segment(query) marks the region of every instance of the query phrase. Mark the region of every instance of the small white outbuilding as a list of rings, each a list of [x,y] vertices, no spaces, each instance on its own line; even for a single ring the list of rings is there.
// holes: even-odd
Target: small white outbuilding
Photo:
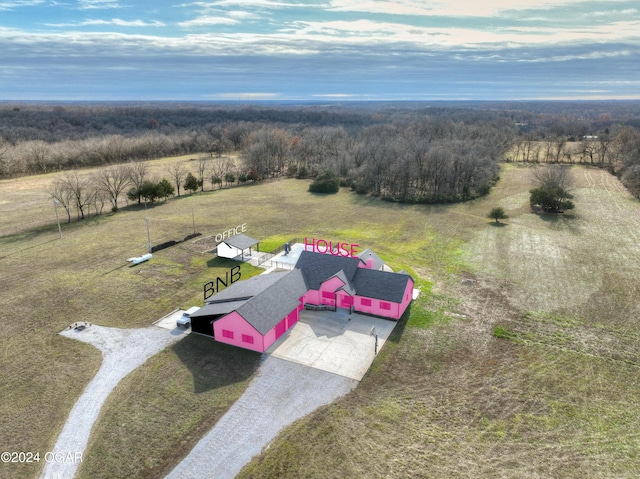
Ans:
[[[217,255],[220,257],[239,260],[243,260],[248,250],[248,256],[250,257],[252,253],[252,248],[257,245],[256,251],[259,251],[259,241],[242,234],[239,234],[226,239],[217,245]]]

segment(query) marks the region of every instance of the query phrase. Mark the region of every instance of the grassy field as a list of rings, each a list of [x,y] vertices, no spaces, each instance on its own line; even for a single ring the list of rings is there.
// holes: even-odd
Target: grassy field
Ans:
[[[426,329],[416,322],[416,309],[385,349],[359,387],[347,396],[293,425],[241,473],[244,478],[302,477],[311,478],[373,477],[524,478],[554,477],[571,478],[633,478],[640,471],[639,391],[640,335],[638,294],[640,267],[640,207],[613,177],[600,170],[576,167],[576,210],[569,216],[536,216],[528,210],[529,169],[517,166],[504,166],[501,181],[488,197],[466,204],[424,208],[425,228],[434,251],[423,264],[413,247],[407,248],[416,270],[420,264],[435,277],[434,294],[423,305],[437,313]],[[510,217],[505,226],[494,226],[481,218],[495,205],[503,206]]]
[[[374,249],[395,268],[406,268],[416,276],[423,291],[356,391],[292,426],[244,471],[244,477],[634,477],[640,468],[637,395],[640,391],[638,375],[638,300],[640,207],[613,177],[600,170],[576,167],[576,212],[560,217],[532,215],[528,209],[529,169],[505,164],[501,180],[489,196],[464,204],[423,206],[386,203],[343,190],[337,195],[309,195],[306,181],[286,180],[187,196],[147,209],[132,208],[64,226],[61,240],[53,224],[0,238],[0,262],[2,321],[0,436],[3,450],[46,451],[51,448],[76,398],[100,365],[100,354],[89,346],[56,335],[76,319],[117,327],[143,327],[175,308],[202,303],[202,284],[225,272],[229,264],[210,259],[200,238],[156,253],[151,261],[131,268],[123,260],[146,251],[145,215],[149,218],[152,243],[182,238],[195,229],[208,236],[245,222],[248,234],[271,245],[295,236],[313,236],[352,242]],[[109,398],[96,425],[79,474],[83,477],[163,477],[213,424],[240,393],[257,366],[259,355],[223,347],[195,335],[158,355],[126,378]],[[18,219],[28,216],[17,199],[33,194],[24,184],[20,190],[1,181],[2,208]],[[35,477],[41,466],[0,465],[0,478]],[[493,226],[485,215],[498,204],[511,216],[503,226]],[[39,185],[45,177],[25,179]],[[4,215],[2,227],[12,227]],[[256,272],[247,266],[244,277]]]

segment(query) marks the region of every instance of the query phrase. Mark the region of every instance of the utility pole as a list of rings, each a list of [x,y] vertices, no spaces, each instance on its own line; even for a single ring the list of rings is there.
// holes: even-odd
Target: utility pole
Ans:
[[[374,355],[377,355],[378,343],[378,335],[375,326],[371,329],[370,335],[375,337]]]
[[[151,253],[152,251],[152,246],[150,236],[149,225],[149,221],[147,215],[146,217],[147,209],[147,200],[146,196],[144,196],[145,216],[145,220],[147,233],[148,245],[148,252]]]

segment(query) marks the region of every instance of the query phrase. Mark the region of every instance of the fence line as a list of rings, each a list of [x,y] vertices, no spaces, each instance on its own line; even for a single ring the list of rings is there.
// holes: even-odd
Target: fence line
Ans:
[[[264,254],[257,263],[257,267],[269,261],[278,254],[284,251],[284,244],[269,252]],[[300,242],[300,238],[294,238],[286,242],[291,245]],[[287,264],[287,267],[282,269],[293,269],[292,265]],[[283,263],[275,262],[277,264],[285,264],[287,263]],[[271,262],[272,267],[274,262]]]

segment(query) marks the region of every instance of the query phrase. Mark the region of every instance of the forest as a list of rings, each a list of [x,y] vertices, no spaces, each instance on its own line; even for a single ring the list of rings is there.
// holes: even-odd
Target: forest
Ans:
[[[102,202],[117,210],[119,196],[128,193],[139,199],[144,182],[144,160],[192,154],[199,160],[195,188],[225,183],[265,180],[285,176],[312,178],[328,173],[337,176],[343,186],[395,202],[446,202],[467,200],[487,193],[498,177],[499,161],[538,163],[588,164],[616,173],[635,196],[640,198],[640,102],[483,102],[308,104],[244,104],[170,103],[142,104],[130,103],[0,104],[0,179],[66,170],[65,179],[56,185],[60,191],[50,191],[73,204],[72,198],[81,189],[86,198],[75,205],[79,216],[84,216],[82,204]],[[89,184],[76,173],[84,167],[109,166]],[[187,172],[177,164],[171,175],[179,193]],[[165,185],[164,194],[173,194]]]

